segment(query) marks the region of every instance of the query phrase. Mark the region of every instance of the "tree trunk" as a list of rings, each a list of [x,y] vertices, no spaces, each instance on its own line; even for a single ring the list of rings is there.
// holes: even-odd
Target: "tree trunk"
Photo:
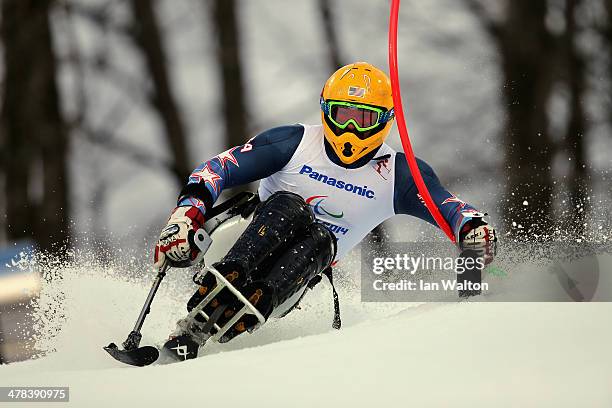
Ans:
[[[608,55],[612,55],[612,0],[605,0],[605,7],[607,16],[605,25],[604,30],[604,39],[606,43],[606,47],[608,51]],[[609,83],[612,83],[612,61],[608,60],[608,79]],[[609,121],[612,122],[612,105],[609,104]]]
[[[173,172],[180,186],[185,183],[192,169],[188,155],[186,128],[180,114],[176,98],[171,88],[166,53],[162,41],[162,36],[158,20],[151,0],[131,0],[133,19],[133,34],[135,42],[141,50],[145,58],[146,66],[152,81],[152,91],[151,100],[152,104],[157,111],[164,127],[166,137],[173,156]]]
[[[33,236],[34,215],[35,211],[31,206],[30,200],[28,195],[29,173],[34,153],[35,142],[28,128],[29,121],[23,121],[28,116],[26,100],[28,95],[23,90],[31,83],[32,69],[22,69],[22,67],[34,67],[30,60],[36,56],[23,52],[29,41],[28,34],[33,28],[21,24],[27,21],[31,13],[31,6],[26,8],[26,3],[15,0],[2,2],[2,20],[1,29],[4,52],[5,69],[1,119],[3,139],[2,160],[6,178],[4,195],[6,199],[6,217],[7,239],[14,240]]]
[[[5,339],[5,335],[3,330],[2,315],[0,312],[0,365],[5,364],[7,362],[5,357],[4,356],[3,352]]]
[[[7,209],[6,205],[8,200],[7,197],[7,191],[5,186],[8,156],[7,154],[8,150],[6,135],[6,133],[2,125],[2,120],[1,116],[2,114],[0,111],[0,214],[4,214],[4,216],[0,217],[0,246],[6,243],[6,219]],[[5,88],[0,83],[0,89]]]
[[[4,165],[6,160],[2,156],[0,153],[0,214],[4,214],[4,216],[0,217],[0,247],[6,245],[7,241],[6,234],[6,217],[7,211],[6,204],[7,200],[5,196],[5,172]],[[0,152],[4,151],[5,147],[0,145]],[[2,132],[0,129],[0,139],[2,136]]]
[[[505,140],[505,170],[507,174],[506,197],[504,208],[506,226],[508,230],[518,235],[533,233],[540,235],[551,232],[553,224],[552,206],[553,184],[551,172],[553,154],[549,132],[549,122],[547,108],[553,84],[554,52],[553,39],[546,26],[545,19],[547,11],[547,0],[513,0],[507,2],[507,17],[499,38],[502,62],[502,68],[505,79],[504,95],[507,112],[507,120]]]
[[[212,18],[217,38],[217,50],[216,54],[217,64],[221,70],[222,96],[222,111],[228,147],[242,144],[249,138],[247,121],[248,113],[246,106],[240,49],[240,36],[235,0],[213,0],[212,5]]]
[[[576,20],[576,10],[579,4],[579,0],[568,0],[566,6],[566,27],[565,44],[567,63],[567,80],[570,93],[570,117],[568,125],[566,140],[566,148],[572,161],[573,174],[570,180],[570,202],[572,207],[569,212],[571,216],[569,220],[573,230],[571,232],[578,234],[583,234],[588,202],[587,198],[589,189],[585,153],[586,114],[583,101],[586,89],[585,61],[576,43],[578,32]]]
[[[57,73],[49,15],[53,2],[49,0],[4,0],[2,4],[2,38],[4,47],[5,75],[1,121],[7,148],[4,155],[6,174],[7,221],[8,239],[15,240],[33,236],[43,250],[56,248],[55,244],[67,242],[69,235],[67,216],[69,212],[67,169],[66,157],[68,149],[68,135],[61,111],[56,77]],[[39,203],[29,193],[38,187]],[[34,173],[33,166],[39,162],[42,175]]]
[[[340,68],[343,64],[336,30],[335,29],[335,20],[332,8],[333,1],[328,0],[319,0],[318,5],[321,16],[321,20],[323,27],[323,31],[325,36],[324,40],[327,48],[329,65],[331,65],[331,70],[330,74]]]

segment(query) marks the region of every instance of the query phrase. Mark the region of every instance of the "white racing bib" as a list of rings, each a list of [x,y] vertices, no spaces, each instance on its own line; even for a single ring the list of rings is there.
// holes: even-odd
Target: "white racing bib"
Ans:
[[[387,156],[356,169],[348,169],[337,165],[330,160],[325,151],[323,128],[321,125],[315,126],[303,125],[305,130],[302,140],[288,164],[280,171],[260,181],[259,194],[262,201],[277,191],[289,191],[302,196],[312,208],[317,218],[326,225],[338,240],[338,252],[335,259],[340,259],[356,245],[373,229],[382,222],[395,215],[393,204],[395,151],[384,143],[376,154],[376,158]]]

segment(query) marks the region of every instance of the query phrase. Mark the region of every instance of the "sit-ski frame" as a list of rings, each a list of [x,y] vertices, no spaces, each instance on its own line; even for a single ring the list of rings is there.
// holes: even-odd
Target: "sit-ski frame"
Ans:
[[[184,318],[177,322],[177,326],[182,330],[191,334],[199,340],[201,345],[209,339],[216,342],[242,318],[246,314],[252,314],[258,319],[259,323],[251,330],[254,330],[266,321],[263,315],[248,300],[241,292],[237,289],[218,271],[213,266],[209,266],[197,274],[195,279],[202,278],[209,273],[213,274],[216,280],[216,285],[196,307]],[[200,331],[195,332],[191,329],[194,325],[201,329],[205,323],[198,322],[195,317],[199,314],[207,321],[211,318],[203,310],[223,288],[227,288],[243,305],[241,309],[233,315],[231,319],[221,327],[215,322],[212,326],[217,332],[211,336],[207,333],[203,333]]]

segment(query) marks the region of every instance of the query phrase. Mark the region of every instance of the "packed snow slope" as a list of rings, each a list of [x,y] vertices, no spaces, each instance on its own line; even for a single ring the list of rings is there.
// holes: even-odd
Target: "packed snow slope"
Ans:
[[[0,367],[0,385],[5,386],[70,386],[70,403],[61,406],[88,407],[362,407],[384,406],[525,407],[612,407],[612,303],[447,303],[443,304],[361,303],[355,288],[341,288],[344,327],[339,332],[329,328],[332,317],[330,287],[324,284],[319,285],[300,309],[282,320],[271,322],[257,332],[244,335],[225,345],[210,345],[198,359],[181,363],[138,368],[125,366],[111,359],[101,348],[111,341],[121,342],[129,331],[148,289],[148,285],[107,275],[108,270],[63,270],[63,278],[56,280],[43,291],[39,313],[45,315],[39,347],[48,350],[47,355],[35,360]],[[143,330],[143,344],[160,344],[172,328],[173,322],[183,314],[185,296],[190,288],[178,273],[161,290]]]

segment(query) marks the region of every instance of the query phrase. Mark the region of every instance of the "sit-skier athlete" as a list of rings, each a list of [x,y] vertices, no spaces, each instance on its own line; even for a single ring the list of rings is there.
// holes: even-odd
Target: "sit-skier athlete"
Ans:
[[[267,318],[275,308],[297,293],[305,291],[308,284],[344,256],[380,223],[397,214],[412,215],[435,225],[435,221],[421,201],[403,153],[397,152],[384,142],[393,125],[394,113],[390,80],[384,72],[368,63],[358,62],[338,69],[325,83],[320,100],[321,124],[283,126],[264,131],[241,146],[234,147],[203,163],[195,169],[179,196],[178,203],[161,234],[155,249],[155,264],[160,268],[165,262],[174,267],[192,266],[201,259],[202,253],[193,243],[193,233],[203,226],[210,209],[224,189],[259,181],[259,204],[249,225],[224,258],[212,265]],[[447,222],[453,229],[460,247],[469,246],[479,251],[488,263],[492,258],[496,239],[495,231],[474,208],[447,191],[428,164],[418,159],[420,171],[433,199]],[[218,296],[206,308],[209,317],[217,306],[225,309],[216,315],[226,322],[243,305]],[[253,315],[246,315],[227,331],[220,341],[225,341],[254,328],[258,321]],[[196,306],[217,283],[209,273],[210,280],[202,282],[188,304],[189,311]],[[189,357],[197,356],[197,348]]]

